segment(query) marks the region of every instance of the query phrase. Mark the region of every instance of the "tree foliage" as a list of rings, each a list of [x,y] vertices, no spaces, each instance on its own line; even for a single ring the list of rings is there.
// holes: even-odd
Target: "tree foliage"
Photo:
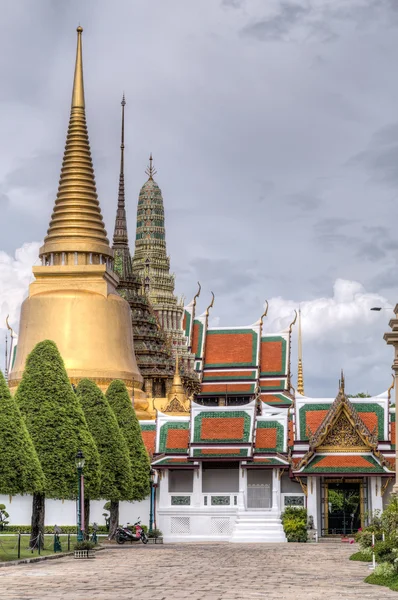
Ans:
[[[106,396],[111,407],[114,412],[120,429],[126,441],[129,451],[132,468],[133,478],[133,495],[132,500],[141,500],[148,496],[150,489],[149,477],[150,469],[149,457],[143,442],[141,433],[141,429],[125,384],[120,380],[114,380],[110,385],[106,393]]]
[[[16,394],[16,401],[23,415],[45,475],[44,494],[50,498],[73,499],[77,494],[77,477],[75,463],[76,452],[81,449],[86,459],[84,471],[86,489],[90,498],[98,498],[100,487],[100,461],[98,451],[89,430],[79,401],[70,384],[63,361],[54,341],[45,340],[37,344],[27,358],[24,373]]]
[[[0,494],[14,495],[28,493],[44,490],[44,475],[35,449],[22,416],[14,399],[11,395],[2,373],[0,371],[0,447],[1,451],[0,464]]]
[[[99,453],[101,464],[101,485],[100,492],[101,498],[113,500],[130,500],[133,494],[133,481],[130,458],[127,444],[119,428],[115,415],[101,390],[97,387],[95,383],[87,379],[82,379],[77,388],[77,393],[91,434],[95,442]]]

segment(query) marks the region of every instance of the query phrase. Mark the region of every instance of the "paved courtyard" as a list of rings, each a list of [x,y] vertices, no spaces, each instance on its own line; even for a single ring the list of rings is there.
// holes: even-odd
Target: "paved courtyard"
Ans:
[[[206,544],[175,544],[160,546],[136,546],[125,548],[113,548],[99,552],[94,560],[76,560],[70,557],[33,564],[0,568],[0,600],[112,600],[130,600],[135,597],[144,600],[257,600],[263,598],[269,600],[341,600],[398,598],[398,594],[387,589],[362,583],[369,570],[366,564],[346,560],[355,548],[331,544],[268,544],[264,545]]]

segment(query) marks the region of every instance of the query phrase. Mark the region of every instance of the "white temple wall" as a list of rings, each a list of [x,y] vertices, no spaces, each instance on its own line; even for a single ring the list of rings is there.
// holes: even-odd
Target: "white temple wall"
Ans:
[[[381,485],[382,485],[382,477],[368,477],[368,490],[369,498],[368,502],[369,506],[369,510],[373,513],[375,511],[383,511],[383,501]]]
[[[45,526],[51,526],[56,524],[62,527],[67,525],[72,526],[76,525],[76,505],[75,501],[65,500],[66,501],[46,499],[45,504]],[[28,495],[22,496],[13,496],[10,503],[9,496],[4,495],[0,495],[0,504],[5,504],[7,511],[10,515],[9,522],[10,525],[30,525],[31,521],[32,505],[32,496]],[[140,517],[142,524],[149,525],[150,499],[148,498],[140,502],[120,502],[120,523],[124,524],[128,522],[133,523]],[[103,507],[106,500],[91,501],[90,506],[90,524],[96,522],[100,525],[105,525],[105,520],[103,516],[104,511]]]

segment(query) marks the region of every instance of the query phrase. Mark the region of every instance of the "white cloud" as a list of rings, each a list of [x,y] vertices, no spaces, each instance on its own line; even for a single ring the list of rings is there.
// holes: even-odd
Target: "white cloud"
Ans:
[[[17,249],[14,256],[11,256],[4,251],[0,251],[0,329],[5,329],[5,320],[8,314],[10,323],[17,331],[18,327],[20,307],[27,294],[29,284],[33,279],[32,270],[32,266],[38,262],[39,248],[43,242],[30,242]]]
[[[382,393],[390,384],[390,367],[392,360],[392,349],[387,346],[383,339],[383,334],[389,329],[388,322],[394,313],[388,310],[377,312],[369,310],[375,306],[387,307],[392,305],[380,294],[368,293],[359,282],[337,279],[333,287],[333,295],[301,302],[303,346],[303,359],[306,384],[306,394],[314,396],[333,396],[337,391],[337,385],[340,369],[344,368],[349,393],[367,391],[372,394]],[[286,328],[291,321],[298,306],[297,301],[277,297],[269,300],[269,309],[268,316],[264,323],[264,330],[268,332],[276,332]],[[296,374],[297,324],[293,332],[292,362],[292,373]]]

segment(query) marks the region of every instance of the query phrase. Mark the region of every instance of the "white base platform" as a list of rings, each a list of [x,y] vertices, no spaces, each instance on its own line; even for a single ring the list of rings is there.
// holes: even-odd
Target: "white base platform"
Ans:
[[[242,543],[283,543],[287,541],[283,528],[281,520],[277,514],[271,512],[255,511],[238,511],[235,524],[229,542]]]

